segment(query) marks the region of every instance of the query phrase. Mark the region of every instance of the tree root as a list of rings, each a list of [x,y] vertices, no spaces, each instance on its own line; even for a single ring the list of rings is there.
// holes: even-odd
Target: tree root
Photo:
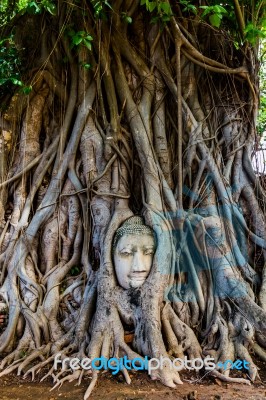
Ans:
[[[212,376],[218,378],[222,381],[226,382],[235,383],[251,385],[251,382],[249,380],[241,378],[236,378],[227,376],[219,372],[214,370],[215,371],[211,371],[210,374]]]
[[[263,193],[252,170],[250,156],[255,137],[254,118],[257,112],[255,72],[256,59],[251,50],[236,51],[224,30],[214,30],[191,15],[189,21],[181,7],[170,1],[164,6],[178,7],[179,19],[171,15],[161,31],[160,19],[152,25],[146,24],[150,16],[138,1],[113,1],[106,20],[95,24],[93,2],[84,2],[86,12],[79,20],[80,32],[90,32],[93,37],[91,52],[81,43],[72,49],[64,32],[65,24],[75,24],[80,10],[66,1],[60,11],[60,20],[45,13],[40,32],[44,41],[41,53],[49,53],[49,59],[35,77],[28,70],[28,78],[34,82],[27,109],[19,104],[21,97],[14,95],[0,125],[11,131],[13,152],[4,150],[2,130],[0,140],[0,211],[1,217],[0,294],[9,309],[9,319],[0,336],[0,350],[5,356],[0,365],[0,376],[16,371],[32,378],[48,367],[48,371],[42,379],[53,378],[54,390],[67,381],[80,383],[85,374],[91,374],[92,379],[83,399],[88,399],[98,381],[99,370],[73,370],[68,362],[58,371],[53,363],[57,354],[61,352],[61,360],[71,357],[96,359],[127,356],[129,360],[142,357],[203,359],[206,355],[213,356],[218,368],[209,374],[224,381],[249,384],[258,377],[258,370],[250,353],[251,349],[266,361],[266,315],[263,302],[265,295],[265,222]],[[119,287],[115,273],[112,244],[115,233],[123,222],[134,214],[141,214],[154,233],[156,248],[150,273],[141,288],[125,290]],[[161,369],[151,371],[149,376],[172,388],[182,383],[178,372],[165,360]],[[239,358],[249,363],[249,380],[229,376],[231,371],[217,364]],[[58,38],[54,47],[50,48],[48,20],[55,35],[59,25]],[[140,12],[130,28],[121,15],[134,17]],[[212,40],[205,41],[197,34],[204,29]],[[121,372],[128,384],[131,380],[125,367]],[[124,339],[128,328],[133,339],[131,344]],[[223,46],[231,51],[218,54],[217,50]],[[57,59],[68,61],[63,68]],[[264,267],[257,263],[258,253]],[[192,27],[191,33],[186,31],[185,25]],[[22,34],[21,45],[27,41]]]

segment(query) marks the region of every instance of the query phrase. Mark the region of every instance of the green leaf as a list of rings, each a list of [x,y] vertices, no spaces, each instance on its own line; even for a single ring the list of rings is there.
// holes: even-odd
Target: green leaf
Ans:
[[[201,16],[202,18],[206,17],[209,13],[210,12],[205,10],[202,14]]]
[[[44,9],[51,14],[54,15],[56,14],[56,6],[52,1],[46,0],[42,0],[41,4],[42,4]]]
[[[130,24],[131,22],[132,24],[132,18],[129,16],[128,16],[126,12],[122,12],[121,14],[122,20]]]
[[[165,23],[170,21],[170,16],[168,15],[163,15],[161,18],[162,22]]]
[[[233,42],[235,48],[238,50],[239,50],[240,46],[238,42],[236,41]]]
[[[56,7],[50,8],[52,7],[46,7],[46,9],[50,14],[55,15],[56,15]]]
[[[25,94],[29,94],[32,90],[32,86],[31,85],[29,86],[25,86],[22,88],[22,92]]]
[[[19,80],[15,78],[11,77],[10,80],[14,85],[22,86],[23,85],[22,81]]]
[[[197,10],[196,6],[192,5],[193,4],[188,4],[184,9],[184,11],[188,11],[194,13],[195,15],[197,14]]]
[[[227,10],[223,7],[219,5],[216,5],[212,7],[213,11],[213,12],[218,14],[219,13],[223,14],[227,14]]]
[[[72,37],[72,42],[74,45],[78,45],[82,42],[83,38],[79,36],[76,35]]]
[[[219,28],[221,23],[222,18],[221,17],[219,14],[212,14],[214,15],[210,15],[209,18],[211,25],[215,27]]]
[[[105,0],[104,3],[104,4],[112,10],[112,6],[110,5],[108,1]]]
[[[259,29],[254,25],[251,22],[247,24],[244,31],[245,35],[245,39],[251,43],[253,45],[257,43],[258,39],[262,39],[266,37],[266,33],[263,29]]]
[[[33,1],[29,3],[27,7],[27,12],[30,14],[39,14],[41,13],[41,9],[38,4],[34,1]]]
[[[171,13],[171,8],[169,3],[163,2],[161,3],[159,3],[161,10],[163,10],[165,14],[170,15]]]
[[[156,7],[157,3],[156,5],[156,2],[149,2],[148,4],[147,2],[148,10],[151,12],[153,12]]]
[[[86,47],[90,50],[92,49],[91,41],[89,41],[85,39],[84,38],[83,42]]]
[[[132,23],[132,18],[130,16],[126,16],[125,19],[126,22],[130,24]]]
[[[82,64],[82,67],[87,70],[91,69],[91,64],[87,63],[83,63],[85,64]]]

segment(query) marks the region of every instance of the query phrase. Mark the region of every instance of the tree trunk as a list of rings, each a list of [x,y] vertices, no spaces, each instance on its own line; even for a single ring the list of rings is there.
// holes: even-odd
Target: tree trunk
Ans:
[[[14,370],[33,376],[46,365],[51,366],[47,376],[54,376],[55,387],[67,380],[83,378],[84,370],[55,371],[53,361],[56,354],[66,357],[148,357],[201,358],[212,356],[217,364],[230,360],[245,359],[250,363],[249,380],[254,381],[258,373],[251,353],[266,359],[266,238],[264,209],[265,193],[251,167],[251,157],[256,135],[256,118],[258,106],[257,61],[255,52],[246,44],[237,49],[226,31],[217,29],[188,14],[173,1],[172,13],[153,15],[135,1],[117,1],[99,11],[95,2],[82,1],[82,6],[59,3],[59,15],[20,16],[17,35],[25,48],[29,39],[23,21],[30,19],[37,44],[27,77],[33,88],[29,95],[15,94],[2,114],[0,146],[1,167],[0,230],[0,295],[8,305],[9,313],[8,323],[0,335],[1,376]],[[126,290],[119,286],[113,263],[113,238],[118,228],[133,215],[141,215],[155,233],[156,249],[150,274],[142,286]],[[163,368],[151,372],[151,379],[159,379],[170,388],[182,383],[178,373],[165,362]],[[248,379],[233,378],[221,367],[210,373],[226,381],[250,383]],[[97,380],[98,370],[93,370],[91,383],[83,399],[88,398]],[[129,374],[124,368],[125,379],[130,382]],[[163,15],[169,20],[163,23]]]

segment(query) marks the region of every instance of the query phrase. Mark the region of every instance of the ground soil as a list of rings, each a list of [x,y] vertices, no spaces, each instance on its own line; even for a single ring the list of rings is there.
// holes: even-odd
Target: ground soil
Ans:
[[[131,373],[132,385],[127,385],[124,380],[122,375],[113,376],[108,373],[101,374],[98,384],[91,396],[91,400],[101,400],[105,399],[112,400],[184,400],[236,400],[240,399],[253,400],[266,400],[266,363],[259,362],[261,380],[258,380],[250,386],[241,384],[229,384],[221,382],[220,380],[207,377],[202,378],[200,375],[193,375],[186,372],[181,374],[184,384],[177,387],[177,389],[170,389],[164,386],[159,382],[155,382],[150,380],[146,373],[142,372],[137,372]],[[76,382],[70,383],[64,383],[61,388],[50,391],[52,387],[52,380],[40,383],[37,381],[31,382],[29,378],[25,380],[15,375],[9,375],[0,378],[0,400],[33,400],[37,399],[44,400],[81,400],[91,379],[85,378],[80,386],[75,386]],[[239,372],[237,376],[242,376]]]

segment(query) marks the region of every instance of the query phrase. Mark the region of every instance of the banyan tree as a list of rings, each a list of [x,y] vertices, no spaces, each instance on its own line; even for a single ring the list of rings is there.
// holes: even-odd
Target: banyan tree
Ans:
[[[55,385],[91,374],[92,380],[84,398],[88,398],[100,374],[98,370],[54,370],[54,356],[85,358],[140,357],[203,358],[209,355],[219,364],[227,360],[245,359],[249,364],[245,377],[230,374],[230,369],[218,368],[208,373],[226,381],[251,383],[257,376],[256,356],[266,361],[266,272],[265,187],[261,178],[254,173],[251,160],[258,139],[257,120],[259,105],[259,37],[262,32],[264,1],[181,1],[117,0],[31,1],[5,1],[2,5],[1,51],[0,190],[0,295],[8,307],[8,318],[0,334],[1,376],[13,371],[34,376],[45,370],[45,377],[53,376]],[[144,256],[152,262],[137,285],[122,286],[114,267],[115,251],[120,239],[134,235],[136,246],[149,236]],[[182,382],[182,375],[165,363],[161,369],[153,370],[150,377],[172,387]],[[134,257],[134,249],[121,254],[125,261]],[[129,372],[123,369],[125,380],[130,383]]]

